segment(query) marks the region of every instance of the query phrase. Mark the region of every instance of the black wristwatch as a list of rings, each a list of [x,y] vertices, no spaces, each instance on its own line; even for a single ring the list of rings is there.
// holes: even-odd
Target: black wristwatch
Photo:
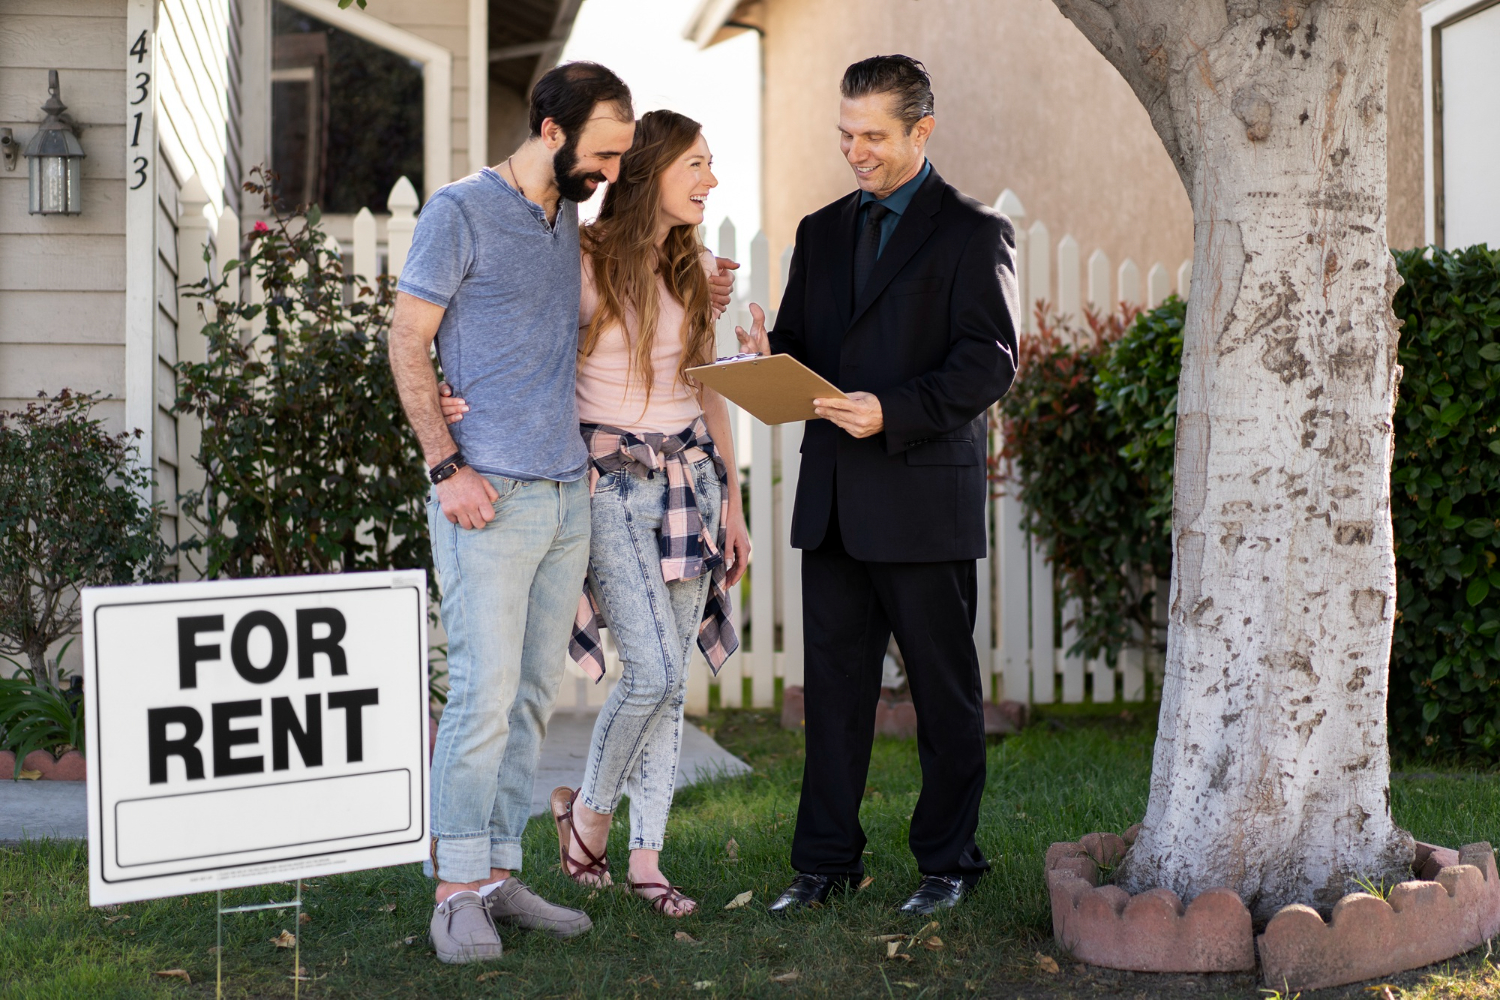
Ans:
[[[431,482],[436,485],[451,477],[467,464],[460,451],[451,456],[430,469],[428,474]]]

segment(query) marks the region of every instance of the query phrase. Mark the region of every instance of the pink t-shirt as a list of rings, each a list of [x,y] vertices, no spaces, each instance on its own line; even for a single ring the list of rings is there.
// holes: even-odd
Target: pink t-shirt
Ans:
[[[653,382],[649,403],[639,377],[630,371],[632,349],[624,327],[617,321],[604,328],[593,353],[582,361],[577,374],[577,402],[580,422],[608,425],[624,430],[674,434],[691,425],[703,412],[696,394],[678,378],[678,369],[684,347],[684,309],[669,293],[664,282],[658,281],[658,326],[652,352]],[[579,317],[579,347],[600,304],[590,256],[582,254],[582,286]],[[712,273],[715,265],[712,255],[705,251],[705,268]]]

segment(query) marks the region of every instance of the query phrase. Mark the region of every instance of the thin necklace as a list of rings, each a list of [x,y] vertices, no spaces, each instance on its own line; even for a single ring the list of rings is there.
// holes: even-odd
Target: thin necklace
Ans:
[[[510,171],[514,185],[523,198],[527,198],[523,188],[520,184],[511,162],[513,155],[507,157],[506,168]]]

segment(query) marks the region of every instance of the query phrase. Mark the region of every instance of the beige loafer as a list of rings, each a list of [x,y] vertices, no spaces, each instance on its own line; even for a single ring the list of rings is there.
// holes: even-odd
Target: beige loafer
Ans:
[[[503,950],[500,936],[484,900],[474,891],[462,891],[451,896],[435,907],[430,927],[431,940],[439,960],[449,965],[498,960],[502,957]]]
[[[544,932],[558,938],[568,938],[583,934],[592,928],[592,921],[584,911],[555,904],[544,899],[513,874],[486,897],[488,910],[495,923]]]

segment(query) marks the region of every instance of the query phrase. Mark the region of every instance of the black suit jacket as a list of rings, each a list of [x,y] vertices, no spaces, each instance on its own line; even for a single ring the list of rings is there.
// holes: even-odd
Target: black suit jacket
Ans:
[[[856,303],[852,290],[858,190],[804,218],[799,225],[787,283],[770,339],[773,352],[790,354],[846,392],[864,390],[880,398],[884,432],[858,440],[825,419],[807,422],[791,530],[793,546],[810,550],[823,543],[836,490],[843,545],[853,558],[879,562],[925,562],[983,558],[987,554],[984,515],[987,481],[985,410],[1008,390],[1016,372],[1018,300],[1014,261],[1014,231],[1009,219],[948,185],[934,169],[917,189]]]

